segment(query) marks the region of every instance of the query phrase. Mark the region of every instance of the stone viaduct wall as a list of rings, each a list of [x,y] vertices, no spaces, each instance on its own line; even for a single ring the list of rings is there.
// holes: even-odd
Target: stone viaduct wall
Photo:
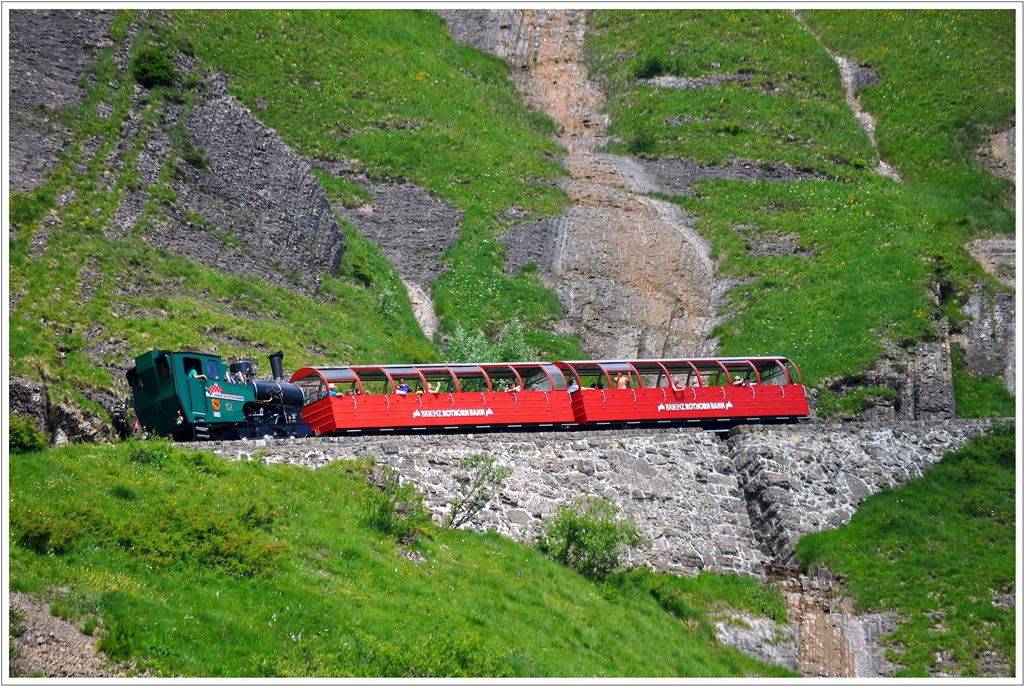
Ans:
[[[335,460],[370,456],[397,469],[402,480],[415,483],[440,521],[457,491],[458,460],[478,452],[486,452],[513,470],[499,494],[473,525],[480,530],[492,528],[517,540],[530,540],[536,535],[540,522],[560,505],[585,495],[604,496],[614,501],[651,541],[651,547],[637,552],[631,562],[660,570],[691,574],[705,570],[761,576],[766,561],[787,561],[800,534],[837,527],[848,521],[859,503],[874,492],[903,483],[990,426],[990,420],[969,421],[913,422],[886,425],[816,424],[791,427],[742,427],[724,438],[695,429],[628,430],[579,433],[510,433],[349,437],[278,441],[272,440],[195,444],[227,459],[258,459],[267,463],[291,463],[317,469]]]

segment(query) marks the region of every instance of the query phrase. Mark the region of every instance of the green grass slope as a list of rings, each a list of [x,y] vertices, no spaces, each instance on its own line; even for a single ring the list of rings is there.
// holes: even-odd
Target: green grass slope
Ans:
[[[860,10],[856,11],[810,11],[803,13],[809,25],[833,51],[872,66],[883,82],[860,92],[862,105],[878,119],[876,134],[883,157],[897,166],[904,178],[915,183],[935,187],[964,199],[968,216],[979,230],[1013,234],[1012,214],[1000,206],[1013,206],[1013,184],[990,174],[978,166],[973,158],[984,134],[1009,123],[1015,116],[1014,14],[1011,10],[937,11]]]
[[[1015,611],[1002,600],[1013,592],[1016,574],[1015,519],[1015,434],[1013,425],[1005,425],[946,456],[923,476],[900,488],[881,492],[864,501],[849,524],[841,528],[802,537],[795,551],[804,568],[822,564],[847,576],[848,587],[858,612],[895,611],[901,616],[900,626],[892,636],[890,658],[906,667],[900,675],[927,676],[930,670],[955,671],[961,676],[984,676],[985,653],[992,650],[1012,670],[1016,661]],[[944,656],[942,665],[936,664],[939,653]]]
[[[504,249],[493,238],[507,223],[506,213],[513,208],[532,218],[559,213],[569,200],[553,183],[567,173],[554,158],[561,150],[551,139],[555,126],[549,118],[524,106],[509,78],[507,64],[475,49],[454,44],[442,19],[428,11],[195,11],[174,13],[175,30],[205,63],[228,74],[229,90],[254,110],[258,97],[267,102],[257,115],[299,152],[320,158],[353,160],[374,179],[409,179],[464,211],[460,236],[446,258],[451,267],[432,287],[436,308],[447,331],[459,326],[496,333],[506,321],[517,319],[535,330],[531,338],[542,354],[556,355],[580,351],[575,340],[542,331],[562,310],[558,299],[529,272],[508,278],[503,272]]]
[[[641,572],[600,586],[499,535],[437,529],[426,523],[411,526],[423,533],[414,543],[398,544],[411,525],[399,523],[393,501],[369,484],[370,462],[338,463],[320,470],[255,462],[227,463],[206,453],[182,450],[160,441],[95,447],[81,446],[12,456],[9,551],[11,588],[44,595],[58,585],[71,591],[55,601],[53,612],[74,620],[102,619],[100,647],[112,658],[131,661],[159,676],[390,676],[786,676],[786,670],[759,663],[716,642],[708,616],[727,604],[784,620],[782,597],[749,579],[708,575],[686,580]]]
[[[854,376],[872,366],[888,342],[908,347],[935,334],[935,323],[947,317],[955,328],[963,318],[958,309],[974,283],[994,283],[962,248],[969,238],[1011,231],[1014,216],[1001,204],[1009,186],[971,162],[980,130],[1012,113],[1012,13],[843,12],[809,13],[809,21],[833,48],[872,63],[885,82],[860,91],[865,107],[877,116],[882,152],[904,172],[908,182],[900,184],[872,173],[876,161],[868,139],[844,101],[838,67],[790,12],[721,10],[590,12],[587,43],[590,68],[607,92],[614,152],[694,159],[712,165],[743,158],[768,167],[785,166],[826,175],[831,179],[783,183],[718,180],[697,182],[694,196],[670,198],[699,216],[698,228],[710,238],[721,274],[748,284],[730,292],[726,308],[730,318],[716,331],[724,354],[784,354],[798,361],[812,386],[828,378]],[[694,90],[651,87],[637,79],[656,75],[705,76],[712,74],[738,75],[743,79]],[[781,236],[795,238],[796,254],[757,256],[756,243]],[[898,39],[914,25],[915,41]],[[939,46],[931,45],[939,34],[948,38]],[[932,293],[938,285],[942,298],[936,303]],[[945,31],[953,24],[959,41]]]

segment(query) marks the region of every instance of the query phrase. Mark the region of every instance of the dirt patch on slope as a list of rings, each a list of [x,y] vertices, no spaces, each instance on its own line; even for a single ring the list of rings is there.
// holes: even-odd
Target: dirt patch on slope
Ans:
[[[126,669],[120,665],[113,665],[95,648],[98,641],[97,635],[89,636],[82,633],[81,627],[66,620],[51,615],[48,604],[18,591],[9,594],[11,613],[20,635],[10,637],[12,655],[9,667],[9,677],[37,676],[62,678],[75,677],[100,677],[127,676]]]
[[[846,101],[869,138],[877,159],[875,170],[877,174],[890,178],[896,181],[901,181],[898,170],[888,162],[881,158],[875,133],[876,125],[874,117],[863,109],[857,91],[864,87],[881,83],[881,77],[868,65],[864,65],[834,52],[824,44],[820,37],[803,20],[798,11],[792,10],[794,17],[815,39],[824,50],[833,58],[839,69]]]
[[[483,13],[456,11],[443,12],[456,39],[472,43],[504,58],[517,70],[511,74],[524,99],[556,120],[560,127],[558,141],[568,150],[564,162],[571,176],[563,185],[573,204],[559,219],[536,222],[513,229],[502,239],[509,247],[510,272],[533,260],[544,270],[543,281],[559,295],[565,309],[567,325],[582,334],[584,349],[598,357],[653,357],[709,354],[716,346],[709,339],[716,309],[713,266],[707,244],[694,229],[694,219],[674,204],[642,195],[655,185],[642,168],[626,158],[596,153],[605,143],[606,117],[600,112],[605,100],[597,85],[588,79],[582,52],[586,15],[585,11],[526,11]]]
[[[979,164],[992,173],[1012,182],[1016,182],[1016,128],[1014,122],[1007,129],[994,133],[985,140],[977,152]]]
[[[989,238],[972,240],[965,246],[969,253],[977,260],[984,270],[997,279],[1000,283],[1011,288],[1015,287],[1016,271],[1016,242],[1012,239]]]

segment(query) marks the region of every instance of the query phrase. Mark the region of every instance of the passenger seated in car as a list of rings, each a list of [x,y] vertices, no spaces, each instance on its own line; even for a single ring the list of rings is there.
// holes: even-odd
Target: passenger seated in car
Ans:
[[[733,386],[744,386],[747,384],[746,383],[741,377],[737,375],[738,376],[734,376],[732,383]]]
[[[395,389],[395,393],[400,395],[404,395],[409,394],[411,389],[406,383],[404,379],[400,379],[400,385]]]
[[[567,392],[570,394],[580,390],[580,388],[576,380],[571,380],[569,385],[567,388]]]
[[[342,394],[336,388],[335,384],[332,383],[328,385],[329,395],[335,397],[340,397]]]
[[[629,376],[619,372],[616,377],[616,388],[622,390],[630,388],[630,381]]]
[[[437,381],[436,385],[428,383],[428,392],[433,393],[431,394],[436,394],[441,392],[441,381]]]

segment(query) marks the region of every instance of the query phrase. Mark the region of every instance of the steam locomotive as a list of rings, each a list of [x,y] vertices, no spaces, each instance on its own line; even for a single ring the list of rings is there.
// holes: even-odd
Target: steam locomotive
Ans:
[[[181,440],[212,440],[264,436],[316,436],[369,432],[470,431],[592,428],[671,425],[694,426],[720,431],[742,423],[793,423],[809,417],[809,407],[799,367],[784,357],[747,357],[640,360],[601,360],[470,364],[303,367],[284,382],[281,352],[270,355],[274,381],[255,380],[251,361],[232,362],[227,370],[217,355],[153,350],[136,358],[136,366],[127,372],[140,422],[147,431]]]
[[[170,437],[178,441],[239,439],[268,436],[303,437],[314,435],[311,427],[300,418],[305,397],[299,387],[283,380],[283,355],[280,351],[269,356],[273,380],[256,379],[252,360],[236,361],[226,367],[219,356],[201,353],[152,350],[137,357],[134,366],[126,373],[139,423],[147,433]]]

